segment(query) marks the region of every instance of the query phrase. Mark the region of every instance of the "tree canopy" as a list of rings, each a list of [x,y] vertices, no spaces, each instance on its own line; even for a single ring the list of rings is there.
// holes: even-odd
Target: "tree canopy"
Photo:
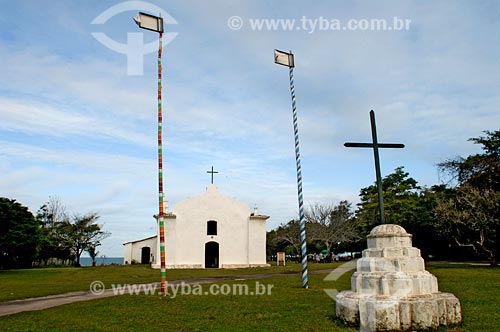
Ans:
[[[32,262],[36,255],[39,249],[40,231],[39,226],[32,213],[24,206],[19,203],[15,200],[2,197],[0,199],[0,269],[15,268],[22,268],[31,267]]]
[[[459,185],[468,184],[477,189],[491,189],[496,191],[500,191],[500,130],[496,131],[483,131],[487,135],[468,139],[475,144],[480,144],[483,151],[482,153],[472,155],[465,158],[461,157],[450,159],[437,165],[440,170],[451,175],[453,179],[456,179]]]
[[[355,221],[351,206],[352,204],[345,200],[336,205],[322,204],[316,204],[312,205],[307,209],[305,214],[307,223],[309,224],[309,238],[313,241],[319,241],[325,245],[327,251],[331,252],[333,246],[337,244],[355,241],[359,239],[359,231]]]
[[[386,223],[401,224],[417,223],[420,218],[419,197],[419,190],[421,189],[415,179],[409,177],[409,173],[404,171],[402,166],[395,169],[394,173],[388,175],[382,179],[382,189],[384,204]],[[356,215],[360,226],[365,229],[365,233],[370,231],[374,227],[380,223],[380,215],[378,207],[377,183],[360,190],[360,201]]]
[[[476,144],[482,145],[483,153],[472,155],[465,158],[461,157],[447,161],[438,165],[440,169],[447,172],[457,179],[458,185],[452,189],[452,194],[439,200],[436,211],[442,232],[461,245],[471,245],[477,253],[487,257],[492,265],[498,264],[498,258],[500,254],[500,131],[485,131],[486,136],[468,139]]]
[[[80,259],[82,252],[90,250],[92,254],[94,254],[97,246],[102,244],[99,242],[111,235],[107,232],[102,231],[102,226],[96,223],[96,222],[99,217],[96,213],[90,213],[83,216],[74,216],[72,221],[68,220],[57,224],[57,232],[63,241],[69,244],[69,247],[75,259],[75,266],[80,266]]]
[[[101,245],[101,241],[111,234],[103,231],[102,226],[96,222],[99,217],[96,213],[89,213],[83,216],[77,215],[69,217],[65,207],[58,198],[52,198],[39,209],[35,218],[29,210],[14,200],[1,197],[0,202],[0,269],[19,268],[28,268],[34,266],[45,266],[51,264],[67,264],[71,262],[76,266],[80,266],[80,256],[85,251],[89,252],[94,262],[97,254],[97,247]]]

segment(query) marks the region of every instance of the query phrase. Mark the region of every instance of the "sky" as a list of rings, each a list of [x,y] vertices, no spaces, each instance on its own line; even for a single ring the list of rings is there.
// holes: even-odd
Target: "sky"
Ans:
[[[499,130],[500,118],[500,4],[495,1],[286,1],[155,1],[0,0],[0,196],[15,199],[35,213],[51,197],[58,197],[71,214],[98,213],[104,229],[112,234],[99,249],[101,256],[123,256],[123,242],[156,234],[157,192],[157,33],[137,28],[132,19],[140,10],[163,16],[165,20],[163,57],[164,167],[165,198],[171,208],[184,199],[202,194],[211,180],[206,171],[215,168],[215,183],[221,192],[259,209],[260,213],[270,215],[268,231],[298,216],[295,156],[288,68],[274,64],[273,49],[294,52],[295,60],[294,72],[305,206],[315,203],[336,204],[342,199],[357,203],[360,189],[376,181],[372,150],[344,148],[344,141],[371,142],[369,111],[375,110],[379,142],[406,144],[404,149],[385,149],[380,152],[382,177],[401,165],[423,187],[445,182],[435,165],[447,159],[478,153],[480,149],[466,139],[480,136],[484,130]],[[386,29],[377,28],[377,20],[386,20]]]

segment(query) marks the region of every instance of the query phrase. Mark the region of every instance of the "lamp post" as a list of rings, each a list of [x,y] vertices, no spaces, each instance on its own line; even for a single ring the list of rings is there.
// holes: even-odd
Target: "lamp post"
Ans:
[[[302,286],[306,289],[309,288],[308,276],[307,257],[306,232],[306,224],[303,203],[302,180],[302,174],[300,158],[298,124],[296,104],[293,73],[294,63],[294,57],[292,52],[288,53],[283,51],[275,50],[274,53],[274,59],[276,64],[283,65],[289,68],[290,87],[292,104],[293,122],[295,145],[295,151],[297,175],[297,181],[299,213],[299,227],[301,247]]]
[[[160,238],[161,287],[161,291],[162,295],[166,295],[166,263],[165,242],[164,207],[163,180],[162,141],[162,66],[161,62],[162,52],[162,38],[164,29],[163,18],[145,13],[141,12],[133,19],[140,28],[157,32],[159,33],[158,66],[158,149],[158,175],[159,209],[158,218]]]

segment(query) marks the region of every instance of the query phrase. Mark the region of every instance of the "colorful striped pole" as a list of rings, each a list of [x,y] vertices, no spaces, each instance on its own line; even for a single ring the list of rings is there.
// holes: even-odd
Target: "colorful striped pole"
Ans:
[[[160,238],[160,248],[161,270],[161,291],[162,295],[166,296],[166,263],[165,240],[164,209],[163,177],[162,146],[162,65],[161,61],[162,53],[162,31],[159,34],[158,64],[158,173],[159,195],[159,217],[158,215]]]
[[[295,152],[297,172],[298,198],[299,207],[300,229],[301,254],[302,276],[302,282],[303,288],[309,288],[308,281],[307,256],[306,235],[305,222],[303,202],[302,183],[301,166],[300,160],[299,141],[298,126],[296,105],[294,85],[293,68],[294,67],[290,66],[290,86],[292,102],[293,118],[293,122],[295,142]]]
[[[163,182],[162,142],[162,66],[161,62],[162,52],[162,40],[164,28],[163,19],[161,15],[157,16],[142,12],[140,12],[133,19],[138,26],[143,29],[154,31],[159,33],[158,66],[158,134],[158,175],[159,197],[158,229],[159,233],[161,278],[161,294],[166,296],[166,260],[165,237],[164,205]]]

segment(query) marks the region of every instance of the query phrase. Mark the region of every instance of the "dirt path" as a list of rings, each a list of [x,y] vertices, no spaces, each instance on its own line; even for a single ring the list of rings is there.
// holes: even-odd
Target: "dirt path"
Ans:
[[[5,316],[27,311],[36,311],[71,303],[86,301],[115,296],[120,295],[112,289],[106,289],[100,294],[94,294],[90,291],[82,291],[56,295],[16,300],[4,302],[0,302],[0,316]],[[214,283],[224,281],[238,281],[260,279],[264,279],[287,276],[299,276],[300,272],[284,273],[262,274],[218,277],[206,278],[197,278],[181,280],[169,281],[168,286],[172,287],[183,283],[187,285]],[[327,274],[333,270],[329,269],[327,270],[318,270],[308,272],[311,274]],[[159,288],[160,283],[145,284],[145,290],[148,286]]]

